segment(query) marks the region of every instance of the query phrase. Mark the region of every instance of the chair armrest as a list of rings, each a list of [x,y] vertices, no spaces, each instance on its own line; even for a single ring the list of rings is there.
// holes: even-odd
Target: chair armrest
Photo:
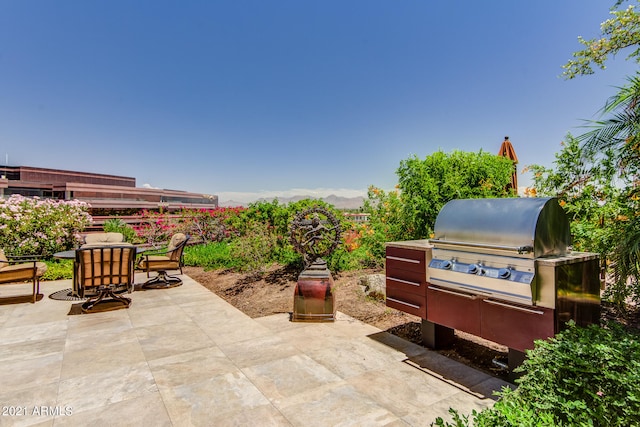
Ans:
[[[159,250],[151,250],[138,254],[139,259],[148,259],[150,255],[151,256],[165,255],[170,252],[169,251]]]
[[[40,261],[44,257],[41,255],[28,255],[12,256],[6,255],[7,259],[9,260],[9,264],[15,263],[34,262]],[[5,261],[0,261],[0,262],[4,262]]]

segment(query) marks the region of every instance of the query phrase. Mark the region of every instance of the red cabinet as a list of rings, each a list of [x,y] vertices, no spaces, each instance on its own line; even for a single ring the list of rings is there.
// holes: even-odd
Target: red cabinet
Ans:
[[[430,248],[412,248],[388,245],[386,249],[386,306],[426,319],[426,293],[427,289],[426,274],[427,263],[430,259]]]
[[[477,295],[473,295],[441,288],[433,286],[429,286],[427,293],[428,307],[428,313],[427,320],[437,324],[443,325],[453,329],[461,330],[477,336],[481,336],[481,325],[480,320],[481,300]]]
[[[519,351],[534,348],[534,340],[548,338],[554,336],[554,310],[540,307],[519,305],[508,302],[499,301],[478,295],[474,295],[430,285],[427,291],[427,320],[433,323],[469,333],[506,346]]]

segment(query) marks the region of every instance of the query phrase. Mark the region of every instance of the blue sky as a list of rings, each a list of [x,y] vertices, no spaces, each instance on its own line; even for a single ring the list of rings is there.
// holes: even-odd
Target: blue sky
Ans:
[[[569,81],[560,78],[561,67],[579,47],[577,36],[597,37],[600,23],[609,17],[610,2],[600,0],[476,1],[439,2],[410,0],[298,0],[168,1],[0,0],[0,159],[4,163],[132,176],[142,185],[220,195],[220,200],[247,200],[264,195],[300,193],[362,195],[370,184],[389,190],[396,185],[399,162],[414,154],[422,158],[439,149],[497,152],[504,136],[509,135],[522,166],[535,163],[550,166],[566,133],[581,134],[584,119],[594,119],[605,102],[638,66],[620,56],[603,72]],[[530,182],[528,175],[520,175],[521,185]]]

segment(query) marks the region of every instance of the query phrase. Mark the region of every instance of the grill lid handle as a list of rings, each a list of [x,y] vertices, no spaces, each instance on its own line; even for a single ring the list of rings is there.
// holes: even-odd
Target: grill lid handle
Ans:
[[[462,242],[445,240],[437,239],[429,239],[429,242],[435,244],[443,244],[457,246],[462,246],[478,248],[489,249],[503,250],[514,251],[520,254],[533,252],[533,246],[516,246],[496,245],[480,243],[468,242]]]

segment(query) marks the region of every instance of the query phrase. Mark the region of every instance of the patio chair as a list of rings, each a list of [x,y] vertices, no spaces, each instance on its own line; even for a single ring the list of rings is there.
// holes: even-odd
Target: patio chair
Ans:
[[[166,288],[178,286],[182,285],[182,280],[178,277],[167,274],[167,271],[178,270],[183,274],[182,270],[183,264],[183,250],[191,236],[181,233],[175,233],[172,237],[166,249],[161,251],[148,251],[143,253],[138,264],[138,268],[146,272],[148,277],[151,277],[149,273],[153,271],[159,273],[143,284],[142,288]]]
[[[77,276],[76,281],[78,288],[78,292],[81,297],[88,297],[87,301],[82,304],[82,312],[106,311],[129,307],[131,299],[123,297],[119,293],[132,291],[134,278],[135,246],[107,246],[102,247],[81,248],[76,250],[76,262]]]
[[[124,237],[122,233],[116,232],[102,232],[98,233],[93,233],[85,235],[85,243],[81,247],[83,248],[88,247],[109,246],[113,245],[118,246],[130,246],[131,243],[124,242]]]
[[[6,256],[3,250],[0,248],[0,284],[15,283],[29,281],[32,283],[32,297],[31,302],[34,303],[38,300],[38,297],[43,298],[39,291],[39,278],[43,275],[47,268],[46,263],[39,261],[39,256]]]

